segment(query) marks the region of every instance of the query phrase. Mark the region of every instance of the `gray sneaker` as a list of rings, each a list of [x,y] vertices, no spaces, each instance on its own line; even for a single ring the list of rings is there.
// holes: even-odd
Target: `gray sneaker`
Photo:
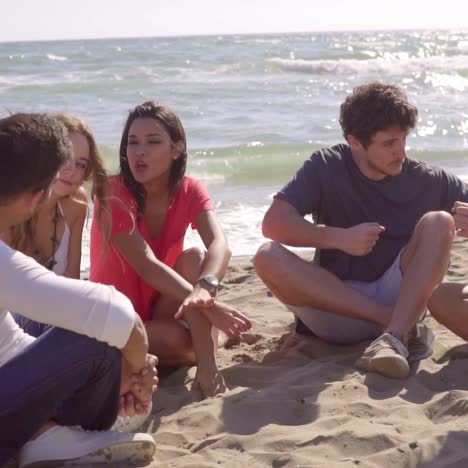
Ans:
[[[432,344],[434,340],[434,334],[430,327],[423,322],[418,322],[410,331],[408,335],[408,342],[407,346],[409,354],[408,359],[409,362],[416,362],[427,358],[431,356],[433,352]]]
[[[406,378],[409,374],[409,366],[407,361],[408,353],[407,349],[403,343],[391,334],[387,333],[383,333],[367,347],[365,351],[355,363],[356,367],[361,370],[378,373],[389,378],[402,379]]]

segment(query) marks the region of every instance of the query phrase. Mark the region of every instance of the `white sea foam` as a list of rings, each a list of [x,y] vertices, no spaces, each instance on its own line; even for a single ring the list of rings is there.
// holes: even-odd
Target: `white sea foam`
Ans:
[[[342,59],[332,60],[328,59],[322,60],[287,59],[278,57],[269,59],[266,62],[276,66],[285,71],[307,73],[344,75],[352,73],[371,74],[405,74],[425,71],[468,70],[468,64],[466,56],[462,55],[450,57],[443,56],[421,57],[412,57],[407,54],[400,53],[398,54],[387,54],[371,59]]]
[[[64,56],[57,55],[51,54],[46,54],[47,58],[52,61],[64,61],[68,60],[68,58]]]
[[[431,84],[435,87],[446,88],[450,88],[457,91],[465,91],[468,87],[468,79],[462,76],[455,74],[435,73],[429,74],[426,79],[426,82]]]
[[[219,220],[227,237],[233,256],[247,255],[251,256],[254,255],[258,248],[265,240],[262,234],[261,226],[264,215],[270,204],[256,205],[254,206],[246,204],[237,203],[225,208],[223,204],[215,210]],[[187,233],[185,243],[186,247],[197,246],[203,246],[202,242],[197,232],[189,229]]]

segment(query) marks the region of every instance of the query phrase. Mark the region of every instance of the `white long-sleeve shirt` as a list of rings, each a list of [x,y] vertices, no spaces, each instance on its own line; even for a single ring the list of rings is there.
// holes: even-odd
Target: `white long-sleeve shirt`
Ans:
[[[0,366],[17,354],[34,340],[17,326],[9,311],[15,311],[33,320],[67,329],[99,340],[121,349],[127,342],[134,325],[135,312],[130,300],[113,287],[90,282],[61,277],[43,267],[31,258],[7,246],[4,242],[0,240]]]

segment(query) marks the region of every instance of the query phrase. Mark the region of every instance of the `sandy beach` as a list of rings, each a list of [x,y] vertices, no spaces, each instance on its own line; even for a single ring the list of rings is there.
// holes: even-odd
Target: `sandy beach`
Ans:
[[[468,453],[466,449],[468,421],[468,382],[466,375],[468,360],[468,344],[429,318],[436,336],[433,356],[414,367],[408,380],[398,381],[375,375],[367,375],[354,369],[353,363],[367,343],[356,346],[333,346],[310,337],[298,337],[292,334],[293,316],[267,290],[255,274],[250,258],[238,258],[232,262],[220,297],[249,314],[254,324],[247,341],[219,352],[219,361],[226,379],[232,390],[224,395],[202,401],[190,389],[195,369],[181,369],[163,378],[159,391],[155,394],[153,415],[144,428],[153,433],[157,446],[157,455],[151,467],[250,467],[468,467]],[[468,243],[456,241],[447,280],[460,281],[468,277]]]
[[[203,400],[191,388],[196,369],[184,368],[161,375],[160,388],[154,396],[152,415],[140,430],[153,434],[158,449],[151,467],[165,468],[348,467],[468,467],[468,344],[429,318],[436,337],[433,356],[413,367],[410,377],[402,382],[360,372],[352,364],[369,343],[340,347],[294,333],[294,316],[272,296],[256,275],[250,258],[263,240],[261,221],[276,192],[288,181],[313,151],[344,141],[339,122],[339,108],[349,90],[368,81],[381,80],[402,86],[419,109],[419,124],[408,139],[408,156],[440,167],[468,183],[468,77],[467,73],[468,29],[462,30],[461,4],[437,9],[437,27],[401,29],[405,16],[420,19],[432,9],[407,3],[406,15],[394,14],[396,30],[374,30],[383,15],[372,18],[372,30],[315,31],[294,33],[189,35],[178,12],[176,20],[183,30],[182,36],[140,37],[149,17],[161,24],[161,7],[155,15],[145,14],[145,21],[129,21],[118,8],[96,8],[92,14],[105,13],[104,32],[111,31],[113,11],[138,28],[138,38],[105,38],[50,41],[0,42],[0,118],[15,112],[70,112],[84,118],[92,128],[109,173],[117,171],[122,130],[129,109],[150,98],[170,105],[180,116],[187,134],[189,154],[187,173],[204,181],[215,204],[216,212],[234,255],[219,296],[250,316],[254,326],[241,343],[219,351],[218,362],[231,391],[219,397]],[[58,4],[48,9],[41,3],[43,22],[29,12],[34,21],[29,25],[22,10],[18,21],[8,21],[19,35],[20,26],[40,25],[41,32],[51,32],[71,18],[75,26],[92,24],[77,19],[82,7],[60,20]],[[447,281],[468,281],[468,241],[455,241]],[[281,3],[301,16],[309,11],[323,26],[325,17],[312,8],[292,8],[290,2],[270,2],[269,14]],[[84,278],[89,276],[89,222],[85,226],[81,265]],[[457,16],[457,30],[440,30],[444,14],[453,11]],[[211,23],[221,26],[212,9],[202,9],[197,1],[197,10]],[[196,230],[186,238],[186,246],[201,245]],[[231,24],[237,3],[228,8],[218,2]],[[357,11],[361,23],[365,7]],[[192,25],[198,23],[185,11]],[[152,26],[151,36],[159,30]],[[16,467],[14,460],[6,468]]]
[[[241,257],[232,259],[220,297],[247,313],[253,321],[253,328],[243,342],[219,352],[218,361],[231,391],[221,396],[204,400],[197,393],[190,390],[195,372],[195,368],[182,368],[161,377],[160,387],[154,396],[152,415],[140,430],[152,433],[157,445],[156,456],[150,468],[186,468],[327,467],[384,467],[465,468],[468,464],[468,380],[466,376],[468,365],[468,344],[429,317],[429,322],[435,333],[434,355],[413,368],[410,377],[405,381],[392,380],[378,375],[362,373],[354,368],[353,363],[368,343],[352,346],[329,345],[315,338],[299,336],[293,333],[294,317],[273,297],[255,274],[250,257]],[[457,240],[453,246],[451,264],[446,279],[450,281],[462,281],[468,277],[468,241]],[[13,461],[6,467],[15,468]]]

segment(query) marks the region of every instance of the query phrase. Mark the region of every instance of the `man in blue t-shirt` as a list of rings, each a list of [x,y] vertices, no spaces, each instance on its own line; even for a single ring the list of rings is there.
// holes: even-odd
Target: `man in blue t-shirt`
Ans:
[[[432,331],[419,321],[434,290],[441,281],[447,269],[455,228],[451,211],[457,201],[468,202],[468,187],[462,181],[438,168],[407,158],[405,151],[407,134],[416,126],[418,112],[398,86],[373,82],[354,89],[341,106],[340,122],[347,144],[341,144],[315,152],[302,166],[291,181],[278,192],[263,221],[263,234],[273,240],[261,246],[254,259],[256,271],[270,289],[295,315],[301,328],[329,342],[350,343],[374,339],[356,363],[358,368],[395,378],[406,378],[409,373],[409,361],[423,359],[431,354]],[[280,244],[301,247],[316,247],[315,262],[307,262]],[[313,223],[303,217],[312,213]]]

